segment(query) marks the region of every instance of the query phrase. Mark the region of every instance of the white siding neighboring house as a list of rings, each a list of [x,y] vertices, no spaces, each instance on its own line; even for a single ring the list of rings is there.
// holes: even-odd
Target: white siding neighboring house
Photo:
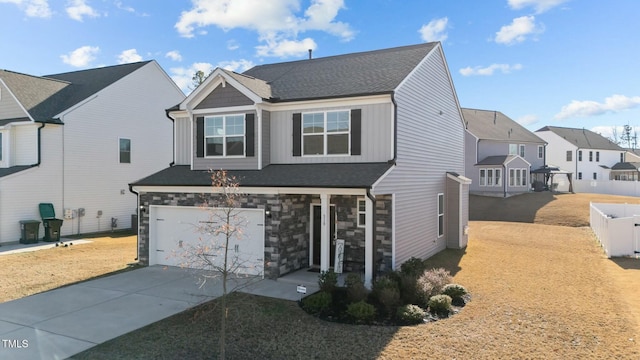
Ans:
[[[573,179],[580,181],[589,181],[595,185],[599,182],[606,182],[610,180],[612,168],[617,164],[625,162],[625,150],[609,140],[589,130],[583,129],[549,126],[545,126],[534,133],[547,142],[547,164],[551,167],[558,168],[562,171],[573,174]],[[558,184],[558,191],[568,191],[568,183],[561,178]]]
[[[545,141],[499,111],[462,108],[466,126],[465,138],[466,146],[466,157],[465,162],[466,176],[473,181],[469,191],[473,194],[491,196],[506,197],[531,191],[532,185],[531,172],[545,166]]]
[[[464,177],[464,125],[457,98],[440,43],[424,44],[322,58],[257,66],[242,74],[216,69],[188,98],[168,111],[174,120],[176,165],[133,183],[142,210],[139,243],[140,261],[144,264],[169,263],[171,259],[157,255],[177,249],[161,229],[169,222],[179,225],[178,210],[196,212],[202,204],[216,199],[208,169],[224,169],[238,178],[243,195],[242,207],[261,220],[262,232],[252,228],[251,249],[264,248],[262,255],[252,254],[252,260],[260,262],[265,277],[276,278],[299,269],[314,268],[325,270],[336,267],[336,240],[344,240],[343,271],[363,271],[368,284],[376,274],[397,268],[411,256],[426,258],[447,247],[463,248],[467,241],[469,180]]]
[[[0,70],[0,234],[0,243],[18,242],[21,235],[19,220],[41,220],[38,205],[42,203],[53,203],[56,217],[64,220],[60,234],[65,235],[138,227],[131,223],[131,215],[136,213],[136,196],[129,191],[128,183],[167,166],[174,159],[170,148],[172,129],[164,111],[167,107],[184,99],[184,95],[154,60],[46,76],[41,77]],[[65,219],[65,209],[69,209],[70,216]],[[39,234],[43,238],[44,232],[41,224]],[[80,209],[84,209],[84,216],[79,217]]]

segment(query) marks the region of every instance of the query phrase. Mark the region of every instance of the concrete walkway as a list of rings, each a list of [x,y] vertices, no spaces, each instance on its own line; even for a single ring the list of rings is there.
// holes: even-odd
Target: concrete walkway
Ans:
[[[175,267],[151,266],[65,287],[0,304],[0,359],[63,359],[106,341],[183,311],[196,305],[217,298],[222,292],[220,281],[210,281],[203,287],[199,288],[197,274]],[[297,285],[290,281],[260,280],[246,288],[241,292],[290,300],[298,300],[302,295],[297,292]],[[316,291],[313,285],[307,285],[308,293]]]

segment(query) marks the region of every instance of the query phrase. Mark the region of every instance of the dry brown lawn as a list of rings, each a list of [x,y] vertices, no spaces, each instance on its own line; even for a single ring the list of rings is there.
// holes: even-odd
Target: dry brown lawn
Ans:
[[[472,300],[460,313],[446,320],[410,327],[357,326],[325,322],[309,316],[292,302],[237,294],[231,313],[232,328],[228,336],[227,358],[236,359],[258,358],[265,359],[509,359],[640,359],[640,259],[606,259],[588,227],[588,205],[590,201],[638,202],[638,199],[585,194],[554,195],[549,193],[536,193],[508,199],[472,198],[470,242],[465,250],[446,250],[430,259],[431,266],[448,268],[454,275],[454,280],[470,289]],[[214,301],[93,348],[76,357],[83,359],[215,358],[218,334],[218,310]],[[480,216],[493,217],[492,221],[478,221]]]
[[[66,247],[56,247],[49,249],[0,256],[0,302],[5,302],[99,276],[109,273],[129,268],[136,257],[136,237],[126,234],[117,233],[113,235],[104,235],[88,238],[92,242],[84,244],[76,244]]]

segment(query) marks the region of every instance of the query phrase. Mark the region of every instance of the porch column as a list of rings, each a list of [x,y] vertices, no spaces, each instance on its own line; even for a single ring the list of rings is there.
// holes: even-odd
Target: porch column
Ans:
[[[367,196],[365,196],[365,267],[365,276],[364,283],[367,288],[370,289],[372,288],[373,271],[374,266],[373,261],[373,243],[375,239],[375,225],[373,222],[373,203],[371,199]]]
[[[329,208],[330,210],[329,201],[329,194],[324,193],[320,194],[321,206],[321,230],[320,253],[320,271],[328,271],[330,266],[330,229]]]

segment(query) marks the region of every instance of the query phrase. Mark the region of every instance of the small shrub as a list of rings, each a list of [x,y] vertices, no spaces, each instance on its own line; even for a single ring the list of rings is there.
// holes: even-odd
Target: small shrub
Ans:
[[[433,296],[437,295],[441,293],[445,285],[450,283],[452,279],[450,273],[446,270],[442,268],[426,270],[417,280],[417,290],[420,296],[422,302],[429,299]]]
[[[416,278],[423,274],[426,269],[426,265],[424,261],[419,258],[413,257],[401,264],[401,270],[400,270],[402,274],[412,276]]]
[[[393,288],[398,289],[398,284],[396,280],[395,281],[396,276],[393,276],[396,274],[387,274],[387,275],[380,277],[374,282],[372,292],[376,293],[383,289],[388,288]]]
[[[401,300],[403,304],[414,304],[416,305],[420,303],[420,297],[417,286],[417,278],[412,275],[401,273],[399,280],[399,288],[400,292]]]
[[[311,314],[318,315],[325,313],[329,309],[331,305],[332,299],[331,294],[322,291],[304,298],[302,301],[302,306],[304,310]]]
[[[401,299],[400,294],[398,289],[394,287],[387,287],[380,290],[377,295],[377,298],[379,302],[384,308],[385,313],[390,317],[396,313],[397,309],[401,304]]]
[[[349,302],[353,303],[361,301],[367,299],[368,291],[364,285],[360,275],[355,273],[348,273],[345,279],[345,283],[347,290],[347,295]]]
[[[374,306],[364,301],[360,301],[349,305],[346,312],[349,317],[353,320],[358,323],[369,323],[375,318],[376,314],[376,310]]]
[[[331,293],[334,291],[337,286],[337,282],[338,276],[332,269],[328,271],[323,271],[320,273],[318,282],[320,290],[324,292]]]
[[[466,289],[466,288],[461,285],[457,284],[446,284],[442,290],[442,294],[450,296],[453,299],[460,298],[468,293]]]
[[[432,313],[437,314],[441,316],[447,316],[451,310],[452,300],[450,296],[440,294],[442,295],[436,295],[431,297],[428,302],[429,310]]]
[[[423,322],[426,313],[423,309],[416,305],[408,304],[398,308],[397,313],[397,318],[404,323],[409,324],[419,324]]]

